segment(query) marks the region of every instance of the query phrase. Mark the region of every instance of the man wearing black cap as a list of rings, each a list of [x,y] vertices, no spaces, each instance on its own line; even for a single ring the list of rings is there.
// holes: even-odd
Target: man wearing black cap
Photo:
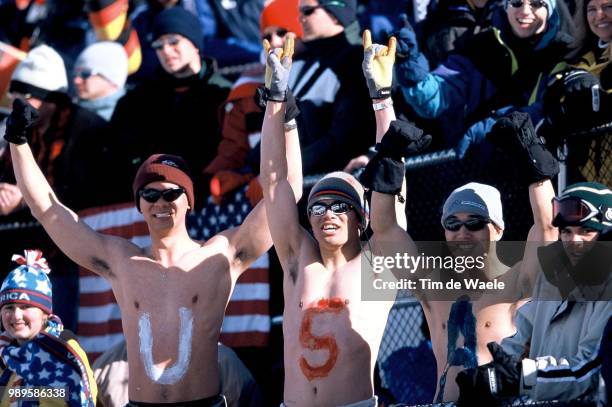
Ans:
[[[162,151],[178,155],[184,158],[193,172],[194,181],[198,190],[206,193],[209,184],[203,179],[202,170],[214,158],[220,139],[219,106],[225,101],[231,84],[214,72],[214,61],[203,57],[201,27],[196,17],[181,7],[172,7],[160,13],[156,18],[152,27],[152,45],[161,65],[156,79],[143,83],[132,90],[119,100],[110,123],[114,130],[113,148],[115,167],[119,174],[129,174],[129,179],[134,175],[139,165],[150,155]],[[125,199],[130,195],[129,184],[121,185]]]
[[[129,406],[152,406],[169,404],[173,406],[225,407],[225,401],[219,390],[218,350],[217,345],[226,306],[237,279],[253,262],[270,248],[272,243],[262,202],[248,216],[240,227],[229,229],[217,235],[205,243],[191,240],[186,228],[185,216],[194,206],[194,187],[186,162],[179,157],[169,154],[156,154],[145,160],[139,168],[132,186],[134,199],[147,224],[151,239],[151,246],[143,249],[127,240],[94,232],[71,211],[60,203],[40,170],[27,143],[38,112],[21,100],[17,100],[8,121],[5,137],[9,142],[18,184],[33,214],[64,253],[80,265],[108,279],[121,310],[123,330],[126,338],[129,366]],[[282,117],[278,114],[268,118],[262,133],[270,132],[282,143],[289,162],[300,163],[297,132],[294,128],[283,131]],[[302,190],[299,164],[286,173],[291,187],[297,193],[291,199],[299,199]]]

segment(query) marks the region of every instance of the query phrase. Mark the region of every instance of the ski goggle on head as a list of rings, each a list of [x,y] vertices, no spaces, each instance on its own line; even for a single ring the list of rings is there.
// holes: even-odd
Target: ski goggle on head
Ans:
[[[578,197],[569,196],[559,198],[555,197],[552,201],[553,205],[553,218],[552,225],[556,227],[571,226],[579,226],[590,219],[595,218],[601,218],[601,211],[589,202]]]

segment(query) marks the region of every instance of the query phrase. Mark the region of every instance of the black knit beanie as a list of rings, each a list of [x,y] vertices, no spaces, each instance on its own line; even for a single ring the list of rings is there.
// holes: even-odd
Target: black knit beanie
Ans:
[[[190,12],[179,6],[176,6],[163,11],[155,18],[152,31],[152,39],[155,40],[166,34],[178,34],[188,39],[200,50],[200,54],[202,54],[203,36],[201,25],[198,19]]]
[[[352,23],[352,22],[356,20],[356,0],[319,0],[319,4],[328,12],[331,14],[345,27]]]

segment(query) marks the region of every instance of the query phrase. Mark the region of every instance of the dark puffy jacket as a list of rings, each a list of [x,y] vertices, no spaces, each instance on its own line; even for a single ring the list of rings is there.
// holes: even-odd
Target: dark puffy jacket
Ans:
[[[435,9],[431,11],[424,23],[423,36],[424,41],[423,52],[427,58],[431,67],[435,67],[444,61],[455,48],[456,41],[472,36],[491,26],[494,10],[502,7],[503,2],[499,0],[490,0],[481,8],[476,8],[465,0],[443,0],[438,3]]]
[[[111,120],[111,126],[113,130],[113,153],[116,165],[121,174],[122,184],[126,198],[131,199],[131,183],[140,164],[149,156],[156,153],[176,154],[184,158],[187,162],[194,178],[197,197],[207,192],[207,183],[202,178],[202,170],[215,156],[220,139],[220,113],[219,108],[228,95],[230,83],[220,76],[214,73],[211,60],[204,60],[201,72],[188,78],[177,79],[170,75],[163,73],[158,81],[146,82],[129,91],[118,102]]]
[[[294,59],[289,84],[297,99],[301,113],[297,118],[301,147],[304,174],[319,173],[342,169],[351,158],[366,152],[369,145],[373,144],[375,131],[374,117],[368,92],[361,69],[363,52],[362,47],[349,44],[343,32],[333,37],[307,42],[305,51]]]
[[[104,191],[100,184],[106,176],[106,167],[108,163],[106,159],[106,144],[108,140],[108,126],[106,121],[96,114],[74,104],[66,99],[58,103],[57,108],[50,121],[50,125],[43,134],[35,128],[30,143],[36,161],[60,200],[71,209],[76,210],[105,203],[112,198],[107,195],[112,191]],[[4,169],[1,182],[15,183],[10,156],[10,150],[6,148],[3,159]]]

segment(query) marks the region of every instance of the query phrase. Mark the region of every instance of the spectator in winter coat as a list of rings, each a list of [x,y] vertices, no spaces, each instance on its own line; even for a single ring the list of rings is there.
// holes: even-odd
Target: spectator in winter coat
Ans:
[[[114,138],[113,149],[116,167],[122,174],[118,179],[130,180],[143,161],[152,154],[163,151],[183,157],[193,172],[195,184],[202,193],[196,200],[197,207],[201,197],[207,195],[208,181],[204,179],[202,171],[214,157],[220,140],[220,119],[219,108],[227,96],[230,83],[214,72],[214,61],[202,57],[202,40],[200,24],[192,14],[180,7],[174,7],[164,11],[157,16],[153,29],[153,46],[162,67],[159,71],[159,78],[144,83],[129,91],[118,102],[111,120]],[[131,197],[130,184],[126,181],[120,188],[126,200]]]

